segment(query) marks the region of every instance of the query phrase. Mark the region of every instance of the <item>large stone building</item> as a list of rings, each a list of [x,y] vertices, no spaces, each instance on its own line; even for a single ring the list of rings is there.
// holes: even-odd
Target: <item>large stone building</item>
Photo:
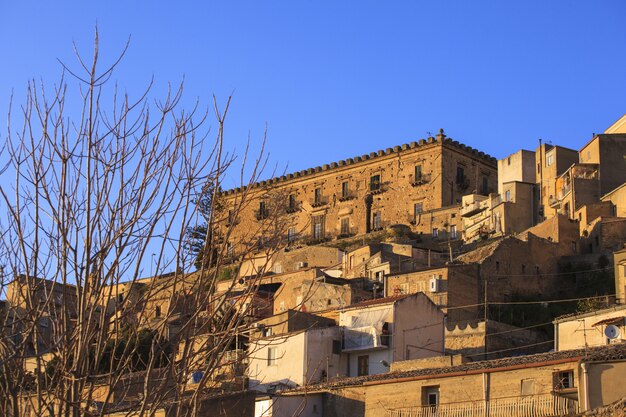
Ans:
[[[497,189],[497,161],[490,156],[448,138],[441,130],[438,136],[335,162],[256,183],[247,188],[238,188],[226,191],[221,195],[225,201],[222,226],[235,225],[226,238],[234,254],[252,246],[265,244],[263,236],[278,230],[288,242],[300,239],[313,243],[372,232],[396,224],[409,224],[414,232],[446,241],[460,237],[462,224],[458,208],[462,196],[469,193],[487,194]]]

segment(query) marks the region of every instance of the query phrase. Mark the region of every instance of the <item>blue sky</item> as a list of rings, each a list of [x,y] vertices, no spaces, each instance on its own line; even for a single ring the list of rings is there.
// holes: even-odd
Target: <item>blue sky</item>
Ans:
[[[62,1],[50,2],[0,2],[0,139],[5,138],[7,104],[12,90],[19,103],[29,77],[54,82],[61,71],[56,58],[72,63],[72,41],[88,54],[96,22],[99,27],[105,60],[113,57],[131,35],[130,51],[114,76],[131,93],[140,91],[154,74],[158,94],[168,81],[177,82],[185,77],[188,104],[198,97],[208,106],[213,93],[221,100],[235,92],[226,132],[229,148],[241,151],[249,134],[256,145],[267,125],[270,160],[281,169],[298,170],[423,138],[443,127],[450,137],[500,158],[521,148],[534,149],[540,139],[578,149],[596,132],[600,132],[626,112],[626,34],[623,29],[626,1],[507,1],[226,1],[216,2]]]

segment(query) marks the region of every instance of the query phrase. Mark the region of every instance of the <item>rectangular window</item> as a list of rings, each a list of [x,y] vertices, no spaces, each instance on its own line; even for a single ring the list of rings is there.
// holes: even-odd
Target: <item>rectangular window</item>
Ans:
[[[509,202],[510,200],[511,202],[511,195],[510,190],[507,190],[505,193],[505,201]]]
[[[230,225],[234,223],[234,215],[233,210],[228,210],[228,214],[227,225]]]
[[[554,372],[554,389],[557,390],[572,388],[574,388],[574,371],[563,371],[559,372]]]
[[[533,379],[524,379],[522,380],[521,381],[521,395],[523,396],[527,396],[534,395],[535,393],[535,380]]]
[[[348,235],[350,232],[350,219],[348,218],[342,218],[341,221],[341,234],[344,235]]]
[[[433,238],[437,238],[439,236],[439,232],[438,228],[433,228],[432,231],[432,236]]]
[[[347,199],[345,198],[349,198],[349,183],[348,181],[344,181],[343,183],[342,181],[342,198]]]
[[[296,231],[295,227],[290,227],[288,230],[287,239],[288,243],[291,243],[295,241],[296,235]]]
[[[291,194],[289,195],[288,210],[291,211],[295,211],[296,207],[296,198],[295,194]]]
[[[414,206],[414,217],[416,218],[422,213],[423,209],[423,203],[419,202],[421,203],[415,203]]]
[[[459,184],[463,183],[465,180],[464,169],[465,168],[461,166],[457,166],[456,182]]]
[[[487,176],[483,176],[482,179],[482,194],[487,195],[489,191],[488,181],[488,177]]]
[[[450,227],[450,238],[452,239],[456,239],[457,237],[457,232],[455,224]]]
[[[415,168],[414,176],[414,180],[416,183],[422,180],[422,169],[421,165],[416,165]]]
[[[233,242],[228,242],[227,245],[227,255],[228,257],[232,257],[234,253],[234,247],[232,243]]]
[[[335,354],[340,355],[342,350],[342,344],[340,340],[333,340],[332,343],[332,353]]]
[[[369,375],[369,357],[368,355],[364,355],[362,356],[358,356],[358,364],[357,375],[360,376],[364,376]]]
[[[427,386],[422,388],[422,400],[424,406],[434,407],[438,406],[439,402],[439,386]]]
[[[314,203],[317,204],[321,204],[322,202],[322,189],[320,188],[316,188],[314,191]]]
[[[259,210],[257,214],[257,220],[261,220],[267,218],[268,214],[266,202],[264,201],[260,201],[259,204]]]
[[[370,191],[376,191],[380,190],[381,186],[380,175],[372,175],[370,179]]]
[[[324,236],[324,218],[323,214],[318,216],[313,216],[312,223],[312,229],[313,227],[312,234],[314,239],[317,240],[322,239]]]
[[[373,228],[374,230],[378,230],[382,228],[381,213],[382,212],[378,211],[373,213]]]
[[[269,366],[273,366],[277,365],[277,348],[275,347],[270,347],[268,348],[267,365]]]
[[[547,166],[551,166],[553,164],[554,160],[554,158],[552,154],[548,154],[546,157],[546,164]]]

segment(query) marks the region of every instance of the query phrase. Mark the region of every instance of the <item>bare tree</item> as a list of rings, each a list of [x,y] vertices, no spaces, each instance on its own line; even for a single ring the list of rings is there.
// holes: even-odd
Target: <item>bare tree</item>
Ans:
[[[215,131],[207,129],[211,113],[194,108],[189,111],[181,109],[183,87],[172,88],[162,101],[150,101],[150,86],[136,101],[117,89],[110,79],[126,50],[110,67],[100,68],[97,30],[92,61],[86,62],[78,52],[78,70],[65,66],[60,83],[50,90],[34,82],[29,83],[26,100],[18,115],[13,110],[1,159],[5,164],[0,185],[0,204],[4,216],[0,221],[1,291],[8,299],[0,305],[0,414],[8,416],[63,416],[102,415],[115,412],[144,416],[166,407],[170,416],[197,416],[204,398],[214,393],[244,388],[246,381],[229,378],[230,387],[215,381],[241,363],[239,337],[246,332],[246,310],[229,301],[228,289],[235,285],[236,276],[228,276],[224,291],[217,291],[218,282],[224,278],[223,272],[233,261],[229,247],[230,224],[216,205],[224,171],[232,167],[235,157],[223,151],[224,128],[230,97],[222,108],[213,100]],[[208,202],[202,261],[195,272],[196,254],[188,252],[188,231],[198,220],[198,197],[200,190],[212,190]],[[262,223],[267,251],[278,251],[284,231],[278,221]],[[250,175],[241,167],[241,184],[256,183],[265,162],[261,156],[251,163]],[[248,202],[250,187],[244,186],[231,217]],[[255,285],[253,281],[240,296],[254,298]],[[79,85],[77,102],[66,79]],[[240,247],[254,247],[242,241]]]

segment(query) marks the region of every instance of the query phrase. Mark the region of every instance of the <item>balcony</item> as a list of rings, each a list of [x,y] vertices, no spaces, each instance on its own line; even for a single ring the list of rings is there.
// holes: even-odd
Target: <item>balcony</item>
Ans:
[[[462,207],[460,212],[462,217],[469,217],[474,215],[486,209],[486,206],[482,205],[480,201],[473,201]]]
[[[315,208],[324,206],[324,205],[328,204],[328,199],[325,197],[316,197],[311,203],[311,207]]]
[[[413,176],[410,176],[410,181],[411,186],[416,187],[421,185],[428,184],[430,181],[430,175],[426,174],[422,174],[422,175],[416,178],[411,178]]]
[[[548,200],[548,204],[551,208],[555,209],[559,209],[561,204],[561,201],[551,196]]]
[[[256,220],[260,221],[261,220],[267,219],[269,216],[269,211],[266,209],[260,209],[262,210],[257,210],[255,213]]]
[[[482,400],[423,406],[419,407],[410,407],[387,410],[387,417],[479,417],[483,416],[496,417],[549,417],[576,414],[579,410],[578,401],[549,394],[528,396],[492,399],[486,402]]]
[[[388,349],[391,335],[377,330],[375,326],[363,326],[365,327],[351,328],[344,328],[344,343],[343,352],[352,352],[368,350],[377,350]]]
[[[341,202],[352,200],[356,198],[356,197],[354,194],[350,193],[346,193],[346,194],[339,197],[338,200]]]
[[[291,204],[291,203],[287,205],[286,210],[285,208],[286,213],[290,214],[298,212],[300,209],[299,205],[296,203]]]

